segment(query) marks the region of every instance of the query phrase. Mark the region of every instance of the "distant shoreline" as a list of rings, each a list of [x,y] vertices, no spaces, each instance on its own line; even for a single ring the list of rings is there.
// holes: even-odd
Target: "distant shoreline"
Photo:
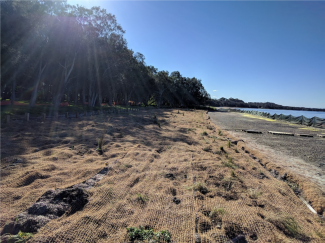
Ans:
[[[228,98],[230,99],[224,98],[223,97],[219,99],[212,99],[208,101],[208,102],[210,106],[221,107],[242,108],[263,109],[268,109],[287,110],[291,110],[312,111],[318,111],[325,112],[325,107],[323,108],[315,108],[299,107],[285,106],[277,104],[270,102],[245,102],[242,100],[234,98]]]
[[[325,112],[325,108],[307,108],[295,107],[277,108],[273,108],[267,107],[269,108],[261,107],[253,107],[245,106],[241,107],[235,106],[216,106],[216,108],[233,109],[239,109],[243,108],[248,109],[261,109],[278,110],[286,110],[303,111],[310,111]]]

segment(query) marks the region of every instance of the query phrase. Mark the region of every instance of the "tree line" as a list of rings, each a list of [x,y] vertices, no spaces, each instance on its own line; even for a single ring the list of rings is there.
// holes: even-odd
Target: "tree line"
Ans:
[[[91,107],[99,106],[103,103],[128,105],[131,101],[136,104],[151,105],[149,104],[190,107],[205,104],[210,98],[200,79],[184,77],[178,72],[159,71],[156,67],[146,64],[144,55],[128,48],[123,29],[117,22],[116,17],[100,7],[85,8],[79,5],[75,6],[55,1],[3,1],[1,5],[1,99],[10,99],[12,104],[16,99],[29,100],[29,106],[33,108],[38,101],[51,103],[57,108],[63,101],[86,104]]]
[[[296,110],[315,111],[325,111],[325,109],[317,108],[296,107],[279,105],[271,102],[245,102],[242,100],[235,98],[230,98],[228,99],[223,97],[219,99],[211,99],[207,102],[210,106],[221,107],[229,107],[246,108],[250,108],[271,109],[275,109],[292,110]]]

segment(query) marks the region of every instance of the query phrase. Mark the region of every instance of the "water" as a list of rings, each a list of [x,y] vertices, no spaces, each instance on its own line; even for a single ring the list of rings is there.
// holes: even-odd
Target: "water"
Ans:
[[[287,115],[291,115],[296,117],[302,115],[309,119],[316,116],[316,117],[320,118],[325,119],[325,112],[311,111],[292,110],[285,110],[267,109],[248,108],[238,108],[236,109],[245,110],[251,110],[263,112],[270,113],[271,115],[276,114],[281,115],[279,114]]]

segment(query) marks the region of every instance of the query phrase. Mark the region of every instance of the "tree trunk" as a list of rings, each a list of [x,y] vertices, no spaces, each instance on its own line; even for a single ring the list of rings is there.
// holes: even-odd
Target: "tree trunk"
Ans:
[[[70,91],[68,89],[66,96],[66,100],[69,104],[70,100]]]
[[[30,107],[34,107],[36,102],[37,97],[37,93],[38,89],[39,80],[37,80],[33,90],[32,93],[31,98],[29,104]]]
[[[36,102],[38,91],[38,87],[41,80],[42,74],[46,67],[46,63],[42,68],[42,61],[40,61],[39,66],[39,70],[36,81],[35,80],[34,88],[32,92],[31,98],[29,104],[30,107],[34,107]]]
[[[69,64],[67,62],[67,56],[64,63],[64,65],[62,65],[59,61],[59,65],[64,69],[63,73],[64,77],[62,87],[60,91],[59,89],[59,94],[58,94],[60,98],[59,101],[59,103],[57,103],[57,101],[54,102],[55,108],[58,108],[63,94],[64,89],[68,82],[72,71],[74,68],[76,58],[77,54],[77,52],[75,52],[74,57],[70,66],[69,71],[68,68]],[[57,98],[54,99],[57,100]]]
[[[101,94],[99,95],[98,96],[99,105],[102,109],[102,104],[101,106],[103,99]]]
[[[55,108],[57,109],[60,105],[62,96],[61,92],[57,92],[59,93],[53,96],[53,103]]]
[[[15,94],[16,84],[16,78],[17,74],[15,70],[13,76],[12,88],[12,91],[10,101],[11,99],[11,105],[14,105],[15,98],[16,98]]]
[[[126,92],[124,95],[124,102],[127,107],[128,104],[128,97]]]
[[[113,96],[111,95],[110,94],[108,100],[109,106],[112,106],[113,102]]]
[[[1,93],[1,99],[3,100],[7,99],[4,97],[6,96],[5,92],[6,88],[6,85],[4,85],[0,91]]]
[[[83,103],[83,106],[86,101],[85,88],[83,88],[82,91],[82,105]]]
[[[78,102],[78,94],[79,94],[77,90],[75,92],[74,103],[77,104]]]

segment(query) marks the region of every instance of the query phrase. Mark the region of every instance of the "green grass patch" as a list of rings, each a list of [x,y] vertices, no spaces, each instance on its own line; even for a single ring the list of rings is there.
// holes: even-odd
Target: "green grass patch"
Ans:
[[[215,208],[212,210],[211,211],[209,215],[210,218],[212,218],[224,215],[226,212],[222,207],[218,207],[220,208]]]
[[[272,216],[266,219],[266,220],[274,225],[286,235],[292,237],[296,237],[302,234],[301,228],[294,218],[288,214],[280,213],[280,214]]]

